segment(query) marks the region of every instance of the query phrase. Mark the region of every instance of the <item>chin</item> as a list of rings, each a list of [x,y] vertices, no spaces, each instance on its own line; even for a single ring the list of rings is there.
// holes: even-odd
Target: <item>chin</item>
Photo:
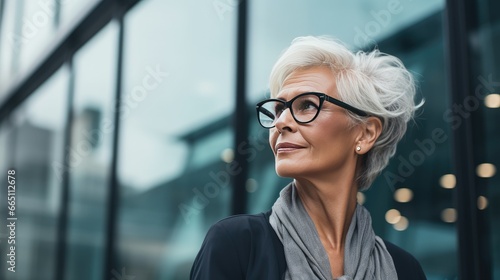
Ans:
[[[287,164],[280,163],[276,163],[275,168],[275,170],[278,176],[283,177],[291,178],[295,178],[302,173],[303,173],[304,170],[297,170],[297,166],[291,166]]]

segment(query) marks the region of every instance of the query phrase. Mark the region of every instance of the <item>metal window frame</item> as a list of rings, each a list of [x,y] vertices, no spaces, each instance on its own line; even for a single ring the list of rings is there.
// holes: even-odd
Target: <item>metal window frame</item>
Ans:
[[[480,122],[480,112],[470,112],[470,117],[462,119],[462,124],[453,130],[453,153],[454,173],[456,174],[455,203],[457,211],[457,227],[459,258],[459,271],[460,279],[492,279],[491,262],[486,260],[490,257],[489,246],[489,239],[483,234],[489,234],[484,214],[479,211],[476,200],[478,196],[480,185],[474,172],[476,161],[480,155],[479,147],[475,144],[481,136],[481,131],[477,126]],[[474,91],[472,74],[476,65],[472,61],[472,52],[470,38],[477,29],[478,23],[476,9],[478,1],[456,0],[447,0],[446,5],[445,21],[446,39],[448,55],[447,65],[449,73],[449,95],[452,104],[463,104],[466,99],[473,96]]]
[[[232,198],[232,215],[247,213],[247,201],[248,197],[246,189],[246,182],[248,178],[248,170],[249,165],[244,155],[238,151],[238,146],[242,143],[248,143],[248,120],[246,94],[247,90],[246,85],[247,57],[248,15],[248,1],[244,0],[240,0],[238,4],[237,27],[237,40],[236,45],[237,49],[236,74],[235,110],[233,116],[234,146],[233,145],[234,155],[234,160],[242,170],[234,175],[231,179],[233,189]]]

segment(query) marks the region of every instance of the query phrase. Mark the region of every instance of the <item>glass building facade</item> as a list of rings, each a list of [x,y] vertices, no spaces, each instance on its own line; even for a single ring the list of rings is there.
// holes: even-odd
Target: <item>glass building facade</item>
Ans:
[[[0,279],[38,280],[69,279],[186,279],[209,226],[228,215],[268,211],[289,179],[276,176],[273,157],[267,142],[268,132],[257,124],[253,105],[268,96],[268,78],[272,65],[294,37],[306,35],[330,35],[342,40],[354,50],[379,49],[400,58],[418,80],[418,96],[426,102],[398,147],[397,154],[368,191],[358,194],[358,201],[371,211],[375,233],[410,252],[420,261],[428,279],[500,279],[500,180],[498,175],[500,131],[495,123],[500,119],[500,55],[500,2],[492,0],[375,0],[336,1],[276,0],[195,0],[187,1],[155,0],[0,0],[0,176],[4,176],[0,191]],[[10,214],[12,192],[8,193],[8,170],[15,170],[15,213]],[[6,226],[17,217],[15,231]],[[14,235],[15,257],[10,247]]]

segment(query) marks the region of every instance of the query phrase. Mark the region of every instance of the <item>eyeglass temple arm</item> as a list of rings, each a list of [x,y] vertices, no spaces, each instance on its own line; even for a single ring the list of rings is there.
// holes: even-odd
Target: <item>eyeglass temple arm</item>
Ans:
[[[336,99],[330,97],[326,95],[325,96],[326,100],[340,106],[357,114],[364,117],[370,116],[365,112],[350,105],[346,103]]]
[[[270,111],[263,107],[259,107],[258,110],[259,112],[264,114],[274,120],[275,118],[274,114],[270,112]]]

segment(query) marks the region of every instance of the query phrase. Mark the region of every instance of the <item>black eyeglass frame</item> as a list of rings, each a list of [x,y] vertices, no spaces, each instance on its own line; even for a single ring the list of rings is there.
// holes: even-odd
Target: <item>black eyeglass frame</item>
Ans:
[[[259,114],[262,113],[268,116],[273,119],[275,117],[273,113],[262,107],[266,103],[272,101],[281,103],[285,106],[283,110],[290,109],[292,116],[297,123],[302,124],[310,123],[316,119],[320,112],[323,104],[325,100],[347,110],[348,110],[360,116],[365,117],[371,116],[369,114],[362,110],[356,108],[344,102],[320,92],[307,92],[298,95],[290,100],[286,101],[279,99],[269,99],[259,102],[256,106],[257,115],[259,123],[262,127],[270,129],[276,126],[267,127],[262,124],[260,119]],[[314,95],[319,98],[319,102],[318,109],[315,115],[311,120],[304,122],[297,120],[294,114],[293,110],[291,106],[293,102],[304,95]]]

